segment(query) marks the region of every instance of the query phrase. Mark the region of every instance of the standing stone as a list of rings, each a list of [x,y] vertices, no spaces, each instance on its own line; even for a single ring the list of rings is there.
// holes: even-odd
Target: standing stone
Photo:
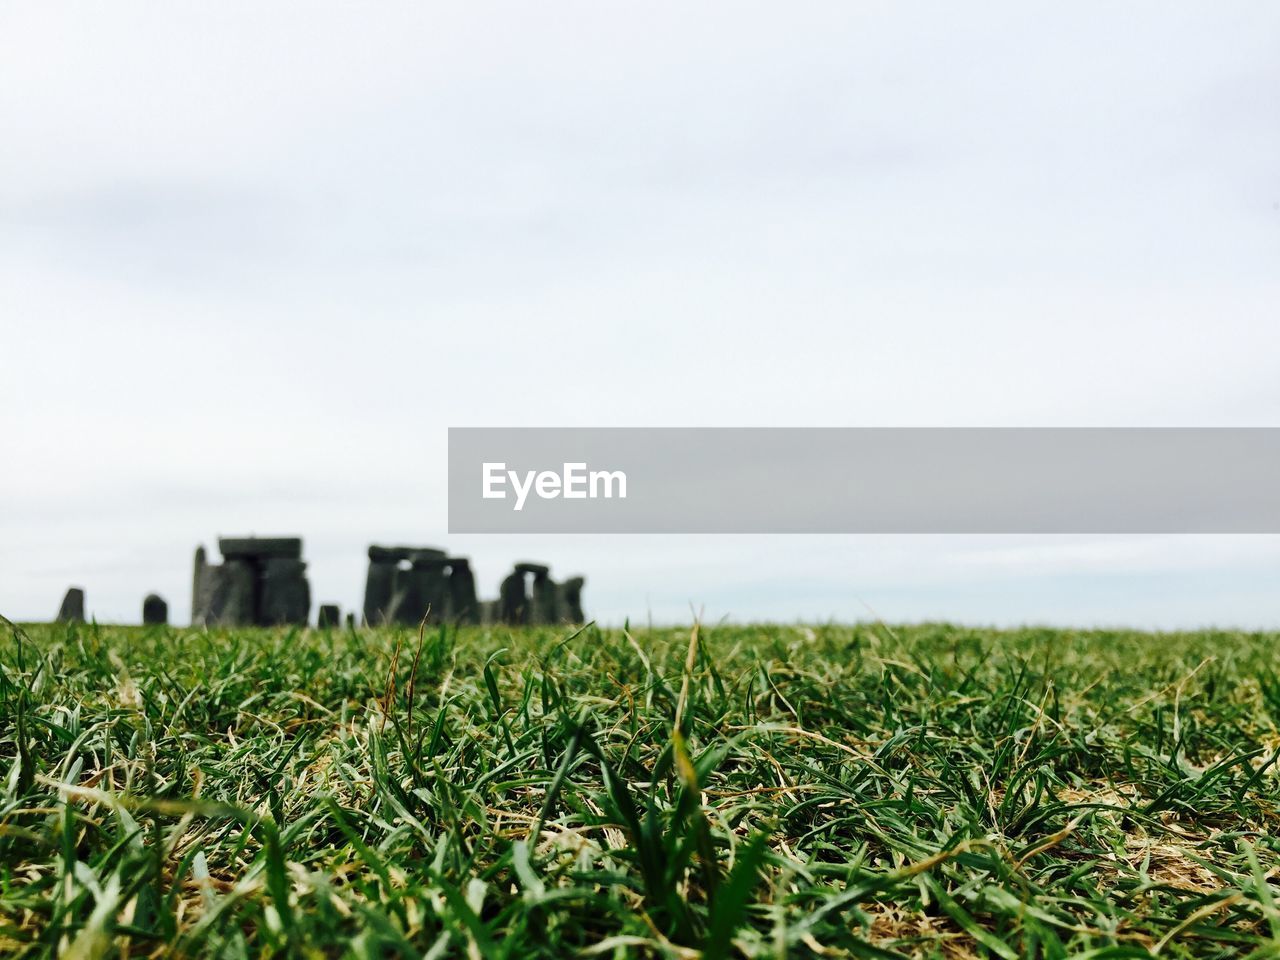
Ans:
[[[430,616],[432,622],[439,623],[446,618],[449,595],[447,573],[447,556],[440,551],[423,552],[415,557],[412,562],[414,569],[420,571],[423,595],[426,602],[414,625],[421,621],[423,615]]]
[[[337,605],[331,604],[324,604],[319,607],[317,619],[317,626],[321,629],[330,629],[338,627],[341,621],[340,609]]]
[[[491,625],[500,622],[500,602],[497,600],[481,600],[477,603],[479,615],[479,623],[483,625]]]
[[[206,575],[212,574],[212,588],[207,623],[211,625],[224,626],[252,625],[255,621],[256,603],[256,578],[254,568],[245,560],[235,560],[219,565],[211,565],[206,568]]]
[[[356,627],[355,616],[354,612],[347,612],[345,619],[345,623],[348,630],[354,631]]]
[[[85,593],[83,589],[78,587],[72,587],[67,590],[62,601],[57,617],[57,622],[84,623],[85,619],[84,609],[85,601]]]
[[[205,548],[201,546],[196,549],[194,567],[191,624],[198,626],[234,625],[245,621],[236,620],[237,611],[246,610],[251,614],[253,609],[252,598],[252,578],[246,583],[243,568],[230,569],[228,565],[208,563]],[[246,588],[249,592],[247,603],[243,595]],[[234,608],[229,612],[228,607],[234,599]]]
[[[446,595],[445,569],[447,556],[443,551],[430,548],[410,549],[409,566],[397,569],[393,579],[393,589],[388,621],[402,625],[417,626],[429,610],[438,617],[442,614]]]
[[[503,580],[500,586],[498,605],[498,617],[504,624],[517,625],[527,622],[530,609],[529,599],[526,592],[525,575],[518,568]]]
[[[165,625],[168,621],[168,607],[166,601],[157,594],[151,593],[144,598],[142,612],[142,620],[144,625]]]
[[[581,603],[581,592],[586,578],[578,576],[569,578],[558,586],[559,615],[563,622],[578,624],[586,622]]]
[[[227,580],[224,568],[220,565],[205,565],[198,567],[193,600],[191,623],[196,626],[210,626],[218,623],[225,601]]]
[[[389,621],[397,564],[393,562],[372,559],[373,548],[370,548],[370,561],[366,582],[363,611],[364,623],[371,625],[380,625]]]
[[[540,624],[554,624],[560,621],[558,606],[558,592],[556,584],[552,581],[547,572],[539,572],[534,575],[531,599],[532,608],[529,622]]]
[[[191,621],[192,625],[202,625],[205,621],[207,614],[205,597],[206,593],[206,581],[207,558],[205,548],[201,545],[195,550],[192,592]]]
[[[307,624],[311,603],[309,585],[305,575],[306,564],[301,560],[283,557],[269,557],[266,561],[261,580],[261,590],[255,621],[262,625]]]
[[[474,575],[466,558],[452,558],[448,561],[449,567],[446,615],[451,622],[476,624],[480,622],[480,612],[478,607]]]
[[[422,572],[409,565],[395,570],[392,596],[386,622],[400,624],[416,624],[421,618],[426,602]]]

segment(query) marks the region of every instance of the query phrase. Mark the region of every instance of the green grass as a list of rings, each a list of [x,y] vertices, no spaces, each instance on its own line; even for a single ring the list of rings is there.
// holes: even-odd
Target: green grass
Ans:
[[[403,631],[228,631],[57,626],[0,627],[0,954],[69,956],[661,957],[902,956],[1280,956],[1280,841],[1275,837],[1280,707],[1277,636],[973,630],[950,627],[722,627],[648,632],[523,630]]]

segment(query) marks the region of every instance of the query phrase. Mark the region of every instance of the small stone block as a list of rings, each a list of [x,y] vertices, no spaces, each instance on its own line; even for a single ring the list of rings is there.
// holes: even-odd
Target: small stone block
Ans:
[[[57,617],[57,622],[74,622],[81,623],[85,621],[84,607],[85,601],[85,593],[83,589],[78,587],[71,587],[67,591],[61,604]]]
[[[247,537],[219,538],[219,549],[225,559],[276,558],[300,560],[302,555],[302,539],[298,537],[275,537],[269,538]]]
[[[168,623],[168,611],[167,602],[157,594],[151,593],[144,598],[142,612],[143,625],[163,625]]]

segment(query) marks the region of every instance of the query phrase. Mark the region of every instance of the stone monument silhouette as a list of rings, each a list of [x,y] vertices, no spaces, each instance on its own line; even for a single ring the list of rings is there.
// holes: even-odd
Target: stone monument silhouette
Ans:
[[[305,563],[302,559],[302,540],[298,537],[239,537],[218,539],[219,549],[224,559],[223,564],[209,564],[203,545],[196,549],[194,564],[192,614],[192,625],[213,626],[307,624],[311,600]]]

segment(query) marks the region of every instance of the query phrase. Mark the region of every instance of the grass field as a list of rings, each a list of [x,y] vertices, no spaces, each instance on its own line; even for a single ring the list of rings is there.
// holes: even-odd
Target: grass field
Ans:
[[[1280,660],[1274,635],[980,631],[949,627],[730,627],[569,633],[552,629],[376,632],[165,629],[0,625],[0,954],[68,956],[663,957],[900,956],[1280,956],[1280,840],[1276,839]]]

